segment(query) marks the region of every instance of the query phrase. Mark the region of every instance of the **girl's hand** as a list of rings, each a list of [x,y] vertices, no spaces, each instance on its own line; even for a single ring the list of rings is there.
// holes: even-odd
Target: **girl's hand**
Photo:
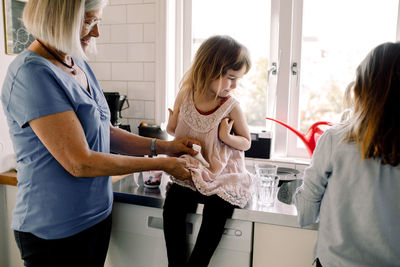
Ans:
[[[172,158],[168,158],[164,159],[166,160],[165,164],[164,171],[173,176],[177,179],[182,180],[190,179],[191,178],[191,174],[188,168],[187,167],[187,162],[184,160],[179,158],[171,157]]]
[[[179,156],[183,154],[189,154],[192,156],[196,155],[198,152],[192,149],[192,144],[196,144],[200,145],[200,142],[196,140],[189,138],[184,138],[180,139],[171,141],[168,142],[168,149],[164,153],[170,156]]]
[[[222,120],[219,126],[219,139],[223,141],[227,139],[231,133],[233,126],[234,121],[228,117],[223,119]]]

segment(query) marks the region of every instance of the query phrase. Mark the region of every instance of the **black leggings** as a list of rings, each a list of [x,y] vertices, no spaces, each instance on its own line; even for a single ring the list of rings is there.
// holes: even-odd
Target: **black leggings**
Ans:
[[[15,239],[20,251],[22,260],[24,260],[24,265],[28,267],[88,267],[103,267],[107,253],[110,238],[112,219],[111,215],[97,224],[77,234],[66,238],[50,240],[46,240],[26,232],[14,231]]]
[[[185,266],[196,267],[205,267],[209,265],[210,260],[222,237],[225,227],[226,220],[232,216],[235,206],[227,202],[215,195],[209,196],[205,196],[200,193],[176,184],[173,184],[167,193],[164,205],[163,217],[164,225],[164,235],[166,243],[169,267],[181,267]],[[186,217],[188,213],[195,213],[198,203],[204,203],[203,218],[195,246],[187,262],[186,229]]]

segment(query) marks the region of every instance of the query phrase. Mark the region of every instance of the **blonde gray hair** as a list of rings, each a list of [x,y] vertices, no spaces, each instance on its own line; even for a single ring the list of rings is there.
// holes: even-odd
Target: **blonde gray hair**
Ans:
[[[84,16],[86,12],[102,9],[107,4],[107,0],[29,0],[24,8],[23,17],[23,21],[26,28],[35,38],[38,38],[48,43],[48,44],[65,53],[78,58],[86,59],[86,55],[82,48],[80,40]]]

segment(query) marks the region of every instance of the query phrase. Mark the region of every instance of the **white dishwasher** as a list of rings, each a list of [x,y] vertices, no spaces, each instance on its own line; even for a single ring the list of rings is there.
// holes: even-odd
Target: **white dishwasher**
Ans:
[[[165,243],[163,233],[162,209],[123,203],[115,202],[113,212],[113,225],[109,249],[105,267],[168,267]],[[210,262],[210,267],[250,267],[252,264],[252,239],[253,223],[248,221],[233,220],[227,220],[225,232]],[[188,241],[190,249],[192,251],[201,223],[202,215],[192,214],[188,216],[187,226],[188,228]]]

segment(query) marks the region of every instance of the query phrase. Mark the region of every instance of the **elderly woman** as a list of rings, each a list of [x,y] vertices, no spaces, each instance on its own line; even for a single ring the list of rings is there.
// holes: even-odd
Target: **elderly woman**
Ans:
[[[190,178],[190,174],[184,161],[174,157],[162,158],[133,157],[135,155],[156,154],[179,155],[183,153],[197,154],[191,147],[195,140],[183,139],[169,142],[141,137],[112,126],[110,122],[110,113],[106,101],[94,74],[85,60],[85,53],[94,43],[94,39],[99,36],[98,24],[101,19],[106,0],[30,0],[26,5],[22,19],[27,29],[36,39],[28,48],[16,57],[9,67],[2,91],[2,103],[8,122],[18,164],[18,193],[12,221],[16,241],[26,266],[103,266],[109,243],[111,224],[111,212],[113,199],[110,175],[118,175],[153,169],[162,170],[180,179]],[[110,150],[119,154],[109,154]]]

